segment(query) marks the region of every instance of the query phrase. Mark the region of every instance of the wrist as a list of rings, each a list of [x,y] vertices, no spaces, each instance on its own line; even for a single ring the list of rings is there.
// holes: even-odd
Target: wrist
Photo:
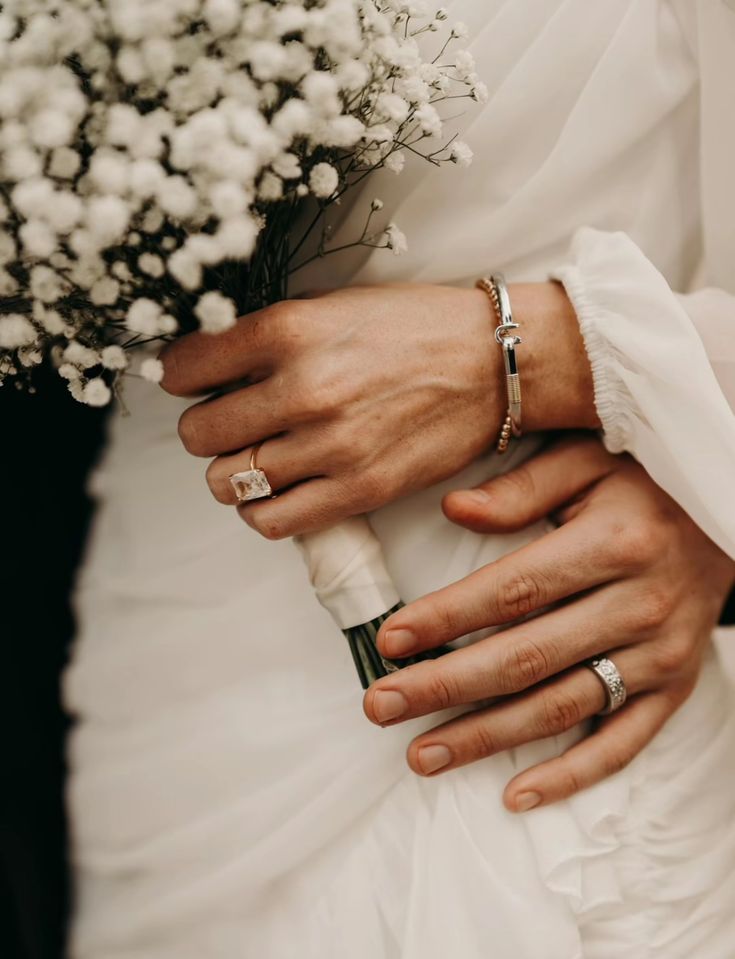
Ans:
[[[523,420],[524,432],[560,429],[596,429],[601,425],[595,408],[592,372],[573,306],[561,284],[550,281],[541,283],[522,283],[509,285],[509,292],[514,320],[519,323],[522,343],[518,350],[519,365],[523,394]]]

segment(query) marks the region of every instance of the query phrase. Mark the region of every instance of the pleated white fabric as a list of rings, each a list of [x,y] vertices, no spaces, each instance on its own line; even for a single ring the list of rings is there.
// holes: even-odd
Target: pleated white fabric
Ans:
[[[713,653],[691,698],[630,768],[570,801],[514,818],[502,808],[501,791],[514,772],[564,749],[585,731],[523,747],[436,779],[420,780],[405,767],[404,748],[413,734],[437,718],[383,730],[367,723],[347,645],[310,591],[301,559],[291,543],[265,543],[208,496],[199,463],[181,449],[174,427],[183,405],[138,382],[127,389],[132,416],[114,421],[109,449],[94,481],[100,505],[78,593],[80,630],[65,684],[67,702],[78,720],[70,741],[70,807],[78,894],[72,946],[73,959],[397,959],[618,959],[729,959],[735,939],[735,779],[735,715],[730,688]],[[585,224],[605,233],[621,230],[674,289],[686,289],[699,257],[697,62],[675,5],[647,0],[458,0],[450,12],[466,20],[492,96],[466,133],[478,157],[470,171],[430,171],[420,166],[373,186],[412,244],[405,260],[383,256],[329,263],[327,281],[408,279],[463,283],[495,266],[514,278],[541,279],[568,264],[571,238]],[[449,582],[544,532],[541,526],[511,537],[480,537],[450,526],[438,507],[445,490],[478,482],[500,467],[488,456],[453,480],[381,510],[372,517],[396,584],[406,601]],[[520,443],[502,468],[534,452],[533,439]]]

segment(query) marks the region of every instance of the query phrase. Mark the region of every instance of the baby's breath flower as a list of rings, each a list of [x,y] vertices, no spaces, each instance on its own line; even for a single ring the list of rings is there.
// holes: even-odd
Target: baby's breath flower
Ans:
[[[408,245],[406,236],[394,223],[390,223],[386,229],[385,234],[386,246],[396,255],[400,255],[404,253],[408,250]]]
[[[393,152],[384,159],[384,164],[387,169],[396,174],[400,174],[403,170],[405,166],[405,154],[401,152]]]
[[[65,362],[73,364],[82,369],[87,369],[95,366],[99,364],[101,359],[99,353],[95,350],[86,346],[78,341],[74,340],[68,344],[63,353],[63,358]]]
[[[21,225],[18,232],[26,254],[31,257],[42,259],[50,257],[56,248],[57,242],[57,235],[48,224],[40,220],[30,220],[26,223]]]
[[[157,358],[146,358],[141,362],[140,369],[140,374],[142,378],[153,383],[160,383],[163,378],[164,372],[163,364]]]
[[[77,173],[81,165],[81,158],[77,152],[69,147],[59,147],[52,152],[48,168],[49,175],[55,178],[65,180],[71,180]]]
[[[36,340],[37,334],[33,325],[25,316],[18,314],[10,314],[0,317],[0,347],[7,349],[14,349],[30,345]]]
[[[339,185],[339,175],[337,170],[330,164],[323,162],[316,165],[311,171],[309,177],[309,186],[312,193],[319,198],[325,199],[333,195],[336,191]]]
[[[99,306],[112,305],[116,302],[120,294],[120,285],[113,277],[105,276],[99,279],[90,287],[89,296],[92,303]]]
[[[203,274],[201,263],[190,253],[183,248],[172,253],[167,262],[169,272],[181,285],[185,290],[194,291],[201,286]]]
[[[155,278],[159,278],[165,274],[165,265],[163,259],[156,254],[150,253],[143,253],[138,259],[138,266],[141,271]]]
[[[18,281],[6,270],[0,266],[0,296],[4,297],[8,297],[16,293],[19,287]]]
[[[218,260],[225,259],[248,259],[254,250],[259,231],[257,223],[252,217],[247,216],[231,217],[222,222],[214,237],[214,242],[218,251]]]
[[[159,332],[159,323],[162,312],[160,305],[146,297],[140,297],[133,302],[127,311],[126,320],[127,328],[132,332],[151,337],[157,336]]]
[[[454,56],[455,62],[455,68],[458,75],[463,78],[467,77],[475,71],[475,60],[473,55],[467,50],[461,50],[456,52]]]
[[[469,167],[473,158],[473,152],[469,146],[463,141],[456,140],[452,145],[450,151],[451,161],[462,167]]]
[[[415,117],[419,124],[423,133],[430,136],[440,136],[442,129],[442,123],[436,108],[432,105],[427,103],[418,108],[415,113]]]
[[[79,368],[70,363],[62,363],[58,368],[58,374],[63,378],[70,381],[77,380],[81,377],[81,372]]]
[[[234,326],[236,321],[236,313],[234,303],[217,291],[210,291],[200,297],[194,312],[200,322],[202,328],[205,332],[214,333],[222,332]]]
[[[39,365],[43,362],[43,354],[41,350],[35,349],[22,348],[18,350],[18,357],[22,366],[28,368],[29,368]]]
[[[191,185],[181,176],[171,176],[161,181],[157,191],[157,198],[163,212],[179,220],[184,220],[194,214],[197,206],[197,194]]]
[[[261,179],[258,190],[258,195],[261,200],[268,202],[274,202],[280,199],[283,195],[283,180],[270,171],[266,171]]]
[[[118,371],[126,369],[128,365],[128,357],[122,347],[116,344],[112,344],[104,348],[101,353],[101,362],[104,367],[109,370]]]
[[[37,265],[30,271],[30,291],[33,298],[47,304],[54,303],[63,296],[66,284],[58,273],[49,267],[42,265]]]
[[[105,406],[110,402],[112,395],[108,386],[102,378],[97,377],[88,381],[83,390],[83,402],[92,407],[101,407]]]
[[[422,137],[440,137],[443,126],[436,104],[458,93],[482,102],[489,96],[469,52],[447,53],[449,42],[468,35],[465,26],[444,27],[446,9],[430,13],[424,0],[154,0],[53,0],[12,0],[18,16],[0,15],[0,172],[5,188],[0,204],[0,297],[18,296],[30,303],[30,315],[10,314],[0,319],[0,381],[49,354],[76,399],[91,405],[107,404],[115,378],[129,366],[127,347],[177,333],[176,313],[189,316],[191,299],[201,328],[213,332],[230,327],[241,308],[262,305],[287,285],[283,255],[290,241],[274,214],[318,201],[324,215],[320,250],[329,254],[330,209],[362,176],[382,167],[399,174],[405,166],[406,144],[420,154]],[[466,166],[473,154],[463,142],[449,140],[442,150],[432,146],[427,157]],[[406,237],[392,222],[384,231],[359,240],[400,253],[406,249]],[[160,379],[160,363],[146,359],[139,367],[142,377]],[[88,379],[85,371],[99,366],[109,372]],[[123,350],[120,331],[124,326],[133,335]],[[370,216],[384,208],[381,200],[372,201]]]

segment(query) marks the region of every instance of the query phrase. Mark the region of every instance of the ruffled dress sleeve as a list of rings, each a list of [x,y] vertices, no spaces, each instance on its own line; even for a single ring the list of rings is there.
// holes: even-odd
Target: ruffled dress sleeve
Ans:
[[[564,284],[576,310],[593,370],[596,402],[606,444],[612,452],[629,451],[717,544],[735,558],[735,111],[731,108],[735,81],[735,0],[674,0],[698,62],[700,85],[700,183],[702,251],[701,290],[687,294],[673,291],[662,274],[627,235],[583,228],[574,235],[569,260],[553,274]]]
[[[607,448],[613,453],[628,452],[638,459],[657,483],[671,495],[721,548],[735,558],[735,296],[714,288],[683,296],[672,291],[664,277],[627,235],[582,228],[573,239],[569,262],[555,271],[554,277],[562,282],[576,310],[593,373],[596,404]]]

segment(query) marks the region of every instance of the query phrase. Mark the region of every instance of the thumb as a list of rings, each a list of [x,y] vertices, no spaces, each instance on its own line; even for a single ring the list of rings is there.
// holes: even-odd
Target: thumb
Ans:
[[[617,468],[618,459],[607,452],[595,435],[576,434],[555,444],[509,472],[491,479],[474,489],[451,492],[444,497],[442,506],[445,514],[452,522],[477,532],[514,532],[548,516]]]

